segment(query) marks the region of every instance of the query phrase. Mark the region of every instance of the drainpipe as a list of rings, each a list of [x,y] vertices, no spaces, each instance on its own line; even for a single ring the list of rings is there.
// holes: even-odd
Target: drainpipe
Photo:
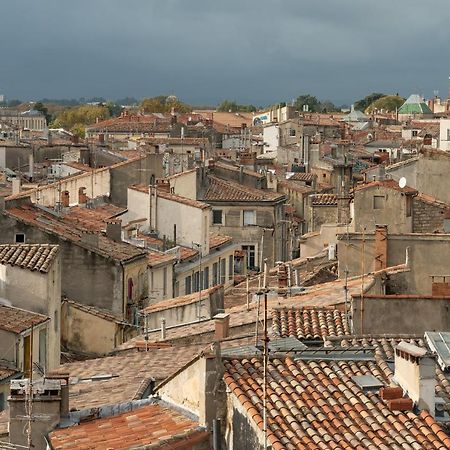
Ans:
[[[221,419],[213,419],[213,450],[221,450]]]

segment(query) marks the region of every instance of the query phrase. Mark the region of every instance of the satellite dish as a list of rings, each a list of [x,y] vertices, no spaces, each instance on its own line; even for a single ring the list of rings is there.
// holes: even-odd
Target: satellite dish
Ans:
[[[401,177],[398,184],[400,188],[404,188],[406,185],[407,181],[405,177]]]

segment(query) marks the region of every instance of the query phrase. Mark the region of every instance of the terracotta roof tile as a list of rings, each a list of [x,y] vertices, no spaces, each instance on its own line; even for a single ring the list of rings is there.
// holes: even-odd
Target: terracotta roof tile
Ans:
[[[29,329],[34,325],[38,325],[49,320],[47,316],[10,306],[2,305],[0,303],[0,329],[3,330],[19,334]]]
[[[148,262],[148,266],[151,267],[155,267],[172,263],[176,261],[176,255],[172,253],[167,253],[156,251],[150,251],[147,256]]]
[[[267,409],[268,436],[269,442],[274,445],[277,441],[281,447],[289,450],[298,448],[347,449],[370,449],[413,448],[441,449],[448,448],[450,440],[431,416],[427,413],[423,413],[419,416],[409,411],[391,411],[377,393],[363,391],[351,377],[370,374],[378,379],[381,384],[388,385],[391,381],[380,365],[373,361],[330,361],[295,359],[289,357],[272,355],[268,365]],[[261,359],[254,357],[241,359],[235,358],[224,359],[225,368],[224,381],[259,428],[263,428],[262,370],[263,366]]]
[[[305,307],[303,308],[292,308],[274,309],[272,312],[272,328],[275,335],[282,337],[295,337],[299,339],[322,339],[327,336],[341,336],[350,334],[349,326],[344,312],[336,308],[323,308]]]
[[[317,176],[311,173],[295,172],[290,178],[289,176],[289,180],[293,181],[297,181],[312,182]]]
[[[208,177],[209,185],[204,196],[204,202],[212,201],[210,202],[219,201],[238,201],[261,202],[269,202],[282,200],[286,197],[282,194],[270,191],[253,188],[228,180],[226,181],[211,175]]]
[[[69,405],[71,410],[77,410],[115,404],[141,398],[146,389],[153,380],[161,381],[193,359],[205,346],[200,345],[169,347],[165,345],[155,346],[149,345],[149,351],[134,351],[130,353],[121,353],[117,355],[83,361],[79,361],[62,365],[51,373],[70,373],[70,392]]]
[[[337,205],[338,197],[336,194],[317,194],[312,197],[312,205],[317,206],[335,206]]]
[[[192,440],[201,437],[207,442],[209,438],[209,433],[192,420],[181,413],[161,404],[152,404],[114,416],[99,419],[68,428],[58,429],[50,433],[49,437],[53,449],[75,450],[82,449],[118,449],[141,448],[160,448],[159,445],[175,445],[181,441],[187,445]]]
[[[0,264],[15,266],[33,271],[38,271],[43,273],[47,273],[53,261],[58,253],[59,247],[58,245],[43,244],[6,244],[4,245],[0,245]]]
[[[414,195],[412,194],[417,194],[418,191],[408,186],[406,186],[403,188],[400,187],[397,181],[390,179],[386,180],[382,180],[374,181],[356,186],[354,190],[356,191],[370,188],[378,186],[396,190],[405,194]]]
[[[217,234],[211,234],[209,238],[209,248],[212,249],[231,242],[233,238],[229,236]]]

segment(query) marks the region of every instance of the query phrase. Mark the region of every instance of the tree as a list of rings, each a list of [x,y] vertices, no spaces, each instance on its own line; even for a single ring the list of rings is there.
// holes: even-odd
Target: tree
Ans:
[[[184,113],[192,111],[192,107],[191,106],[180,101],[174,96],[156,96],[158,97],[146,98],[142,99],[140,106],[143,111],[147,113],[167,113],[171,112],[172,108],[179,113]]]
[[[354,103],[354,108],[357,110],[364,112],[372,103],[385,96],[387,94],[377,93],[372,93],[361,99],[359,100]]]
[[[384,96],[378,99],[369,105],[366,110],[368,113],[378,110],[382,110],[386,112],[395,112],[406,100],[398,95],[390,95]]]
[[[34,108],[35,110],[40,112],[45,116],[47,124],[49,124],[51,120],[51,114],[49,114],[48,108],[41,102],[37,102],[34,104]]]
[[[306,104],[309,112],[318,112],[319,108],[319,103],[318,99],[314,96],[308,94],[304,94],[297,97],[296,101],[295,101],[294,105],[298,111],[302,112],[304,108]]]
[[[121,105],[116,103],[112,101],[108,101],[104,106],[107,108],[111,117],[116,117],[120,115],[123,109]]]
[[[217,111],[222,112],[253,112],[257,111],[257,108],[253,105],[242,105],[238,104],[234,101],[225,100],[218,106]]]
[[[61,127],[68,130],[81,137],[84,137],[84,127],[95,122],[97,118],[101,120],[109,118],[110,114],[108,108],[104,106],[86,105],[81,105],[81,106],[65,109],[60,112],[52,123],[52,127],[58,128]]]

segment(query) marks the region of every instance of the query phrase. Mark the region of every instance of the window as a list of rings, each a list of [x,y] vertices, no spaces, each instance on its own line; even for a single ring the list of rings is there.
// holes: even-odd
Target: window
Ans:
[[[213,285],[214,286],[218,284],[218,280],[219,276],[218,271],[218,263],[214,263],[213,266],[213,277],[212,281]]]
[[[290,129],[289,132],[289,136],[291,137],[295,137],[296,135],[296,130],[294,129]]]
[[[406,217],[411,217],[412,213],[412,197],[410,196],[406,196]]]
[[[167,268],[166,266],[163,270],[163,296],[166,296],[167,294]]]
[[[221,284],[225,284],[226,278],[226,259],[222,259],[220,262],[220,282]]]
[[[216,225],[221,225],[223,224],[222,219],[223,221],[223,211],[221,210],[214,210],[212,211],[213,217],[213,224]]]
[[[418,135],[418,131],[416,130],[412,130],[412,137],[417,137]]]
[[[47,361],[46,356],[47,358],[47,336],[46,329],[41,329],[39,332],[39,364],[41,368],[45,370],[46,369]]]
[[[209,287],[209,267],[205,267],[204,271],[203,282],[203,289],[208,289]]]
[[[25,243],[25,234],[23,233],[16,233],[15,236],[15,243]]]
[[[193,292],[198,292],[199,290],[200,285],[199,284],[199,272],[195,272],[193,276]]]
[[[187,276],[185,279],[185,294],[191,294],[192,292],[192,281],[191,276]]]
[[[233,278],[234,266],[234,259],[233,255],[231,255],[229,256],[228,271],[228,278],[229,280]]]
[[[127,293],[128,297],[127,296],[129,302],[130,301],[133,299],[133,282],[132,278],[129,278],[128,281],[128,289]]]
[[[256,211],[252,211],[244,210],[243,213],[243,224],[244,226],[251,225],[255,225],[256,223]]]
[[[5,397],[4,393],[0,393],[0,411],[2,411],[6,409],[5,398]]]
[[[242,248],[243,251],[246,252],[247,258],[247,267],[250,268],[254,268],[255,266],[255,246],[253,245],[243,245]]]
[[[373,198],[373,209],[384,209],[385,203],[385,196],[383,196],[375,195]]]

